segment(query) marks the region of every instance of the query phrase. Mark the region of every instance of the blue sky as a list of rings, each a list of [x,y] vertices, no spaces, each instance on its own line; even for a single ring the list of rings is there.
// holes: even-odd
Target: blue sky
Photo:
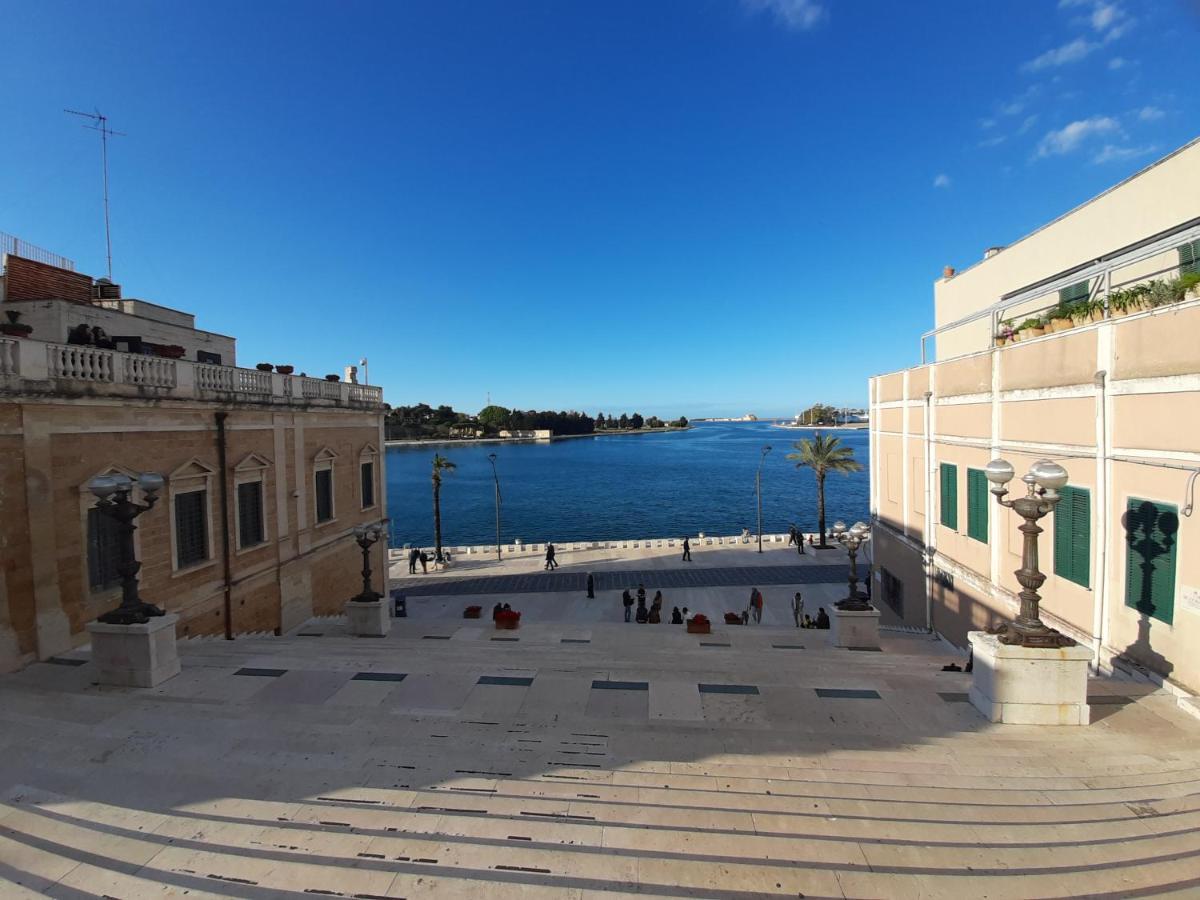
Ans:
[[[475,412],[491,399],[508,406],[669,415],[790,414],[811,403],[862,404],[867,376],[917,362],[919,335],[932,321],[932,283],[944,265],[966,266],[988,246],[1011,241],[1196,136],[1200,102],[1180,77],[1200,46],[1197,5],[1186,0],[989,3],[850,0],[447,0],[383,3],[3,2],[0,107],[0,228],[75,259],[84,271],[104,274],[97,137],[60,109],[99,107],[126,136],[111,140],[115,276],[128,294],[194,311],[202,328],[237,335],[242,365],[271,360],[321,375],[364,356],[392,404],[423,401]]]

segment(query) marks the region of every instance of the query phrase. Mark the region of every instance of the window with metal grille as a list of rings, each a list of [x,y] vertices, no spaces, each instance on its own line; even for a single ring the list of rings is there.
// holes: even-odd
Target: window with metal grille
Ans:
[[[1176,506],[1130,497],[1124,519],[1127,555],[1125,605],[1169,625],[1173,623],[1173,610],[1176,579],[1176,561],[1179,526],[1178,512]]]
[[[244,548],[263,543],[265,538],[263,507],[263,481],[240,482],[237,486],[237,494],[239,538],[239,547]]]
[[[973,539],[984,543],[988,543],[988,522],[989,498],[988,483],[984,471],[968,468],[968,536]]]
[[[361,475],[361,484],[362,508],[366,509],[375,505],[374,462],[363,462],[360,467]]]
[[[881,571],[881,584],[884,603],[900,617],[903,618],[904,610],[903,583],[884,567]]]
[[[174,499],[175,509],[177,568],[182,568],[208,560],[207,499],[206,489],[176,494]]]
[[[1090,490],[1069,485],[1061,490],[1061,499],[1054,509],[1054,573],[1086,588],[1090,587],[1090,540],[1091,534],[1090,511]]]
[[[957,466],[947,463],[941,463],[939,471],[940,475],[940,520],[942,525],[953,530],[957,530]]]
[[[120,560],[120,536],[117,523],[98,508],[93,507],[88,510],[87,521],[88,561],[89,585],[92,591],[102,591],[120,584],[121,578],[117,571]]]
[[[1178,247],[1178,251],[1181,274],[1192,272],[1200,272],[1200,238]]]
[[[315,499],[316,519],[318,523],[331,520],[333,516],[332,468],[325,468],[315,472]]]

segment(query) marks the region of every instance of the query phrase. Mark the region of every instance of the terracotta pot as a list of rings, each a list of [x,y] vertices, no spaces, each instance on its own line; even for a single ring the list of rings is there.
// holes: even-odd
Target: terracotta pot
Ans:
[[[1050,323],[1054,332],[1064,331],[1069,330],[1074,327],[1074,323],[1072,319],[1068,317],[1053,318]]]
[[[0,334],[16,338],[23,338],[28,336],[33,330],[31,326],[15,323],[2,323],[0,326]]]
[[[1025,340],[1042,336],[1046,333],[1044,327],[1032,327],[1021,330],[1021,333],[1025,336]]]
[[[464,609],[463,617],[467,619],[477,619],[481,618],[482,607],[478,606],[469,606]]]
[[[1103,308],[1092,311],[1089,316],[1090,323],[1103,322],[1106,316],[1105,310]]]
[[[511,618],[507,617],[495,620],[495,626],[497,630],[516,630],[519,625],[519,618]]]
[[[1009,339],[1007,336],[998,336],[995,338],[996,346],[1001,347],[1005,346],[1008,343]]]
[[[699,634],[711,634],[711,623],[705,623],[701,624],[689,622],[686,625],[686,629],[688,633]]]
[[[1010,339],[1010,341],[1014,343],[1022,340],[1022,333],[1018,331],[1019,332],[1014,332]]]
[[[263,372],[271,372],[274,368],[273,364],[264,363],[260,363],[256,365],[256,370]]]
[[[290,365],[278,365],[274,368],[279,374],[286,375],[291,375],[294,371],[294,367]]]

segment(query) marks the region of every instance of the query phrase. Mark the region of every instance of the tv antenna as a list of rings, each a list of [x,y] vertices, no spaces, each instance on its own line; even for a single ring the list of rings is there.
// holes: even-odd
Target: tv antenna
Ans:
[[[72,114],[92,120],[94,124],[81,126],[99,132],[101,136],[103,173],[104,208],[107,260],[107,271],[108,279],[112,281],[112,263],[107,162],[107,139],[109,135],[125,136],[125,133],[114,131],[108,127],[108,118],[97,110],[92,113],[83,112],[70,109],[64,109],[65,113]]]

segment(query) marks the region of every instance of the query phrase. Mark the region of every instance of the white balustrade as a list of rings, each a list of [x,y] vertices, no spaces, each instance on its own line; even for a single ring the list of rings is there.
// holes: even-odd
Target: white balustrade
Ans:
[[[232,370],[236,375],[236,382],[235,391],[243,393],[265,394],[270,395],[272,392],[271,377],[269,373],[254,370],[237,368]]]
[[[235,370],[231,367],[202,364],[195,364],[195,384],[198,389],[206,391],[232,392],[234,388],[234,381],[233,374]]]
[[[50,377],[105,383],[115,382],[114,351],[104,350],[86,346],[47,344],[47,361]]]
[[[17,374],[19,367],[19,357],[20,341],[0,338],[0,376],[13,375]]]
[[[155,387],[174,388],[177,383],[177,369],[175,360],[157,357],[128,354],[120,354],[123,358],[123,379],[125,383]]]

